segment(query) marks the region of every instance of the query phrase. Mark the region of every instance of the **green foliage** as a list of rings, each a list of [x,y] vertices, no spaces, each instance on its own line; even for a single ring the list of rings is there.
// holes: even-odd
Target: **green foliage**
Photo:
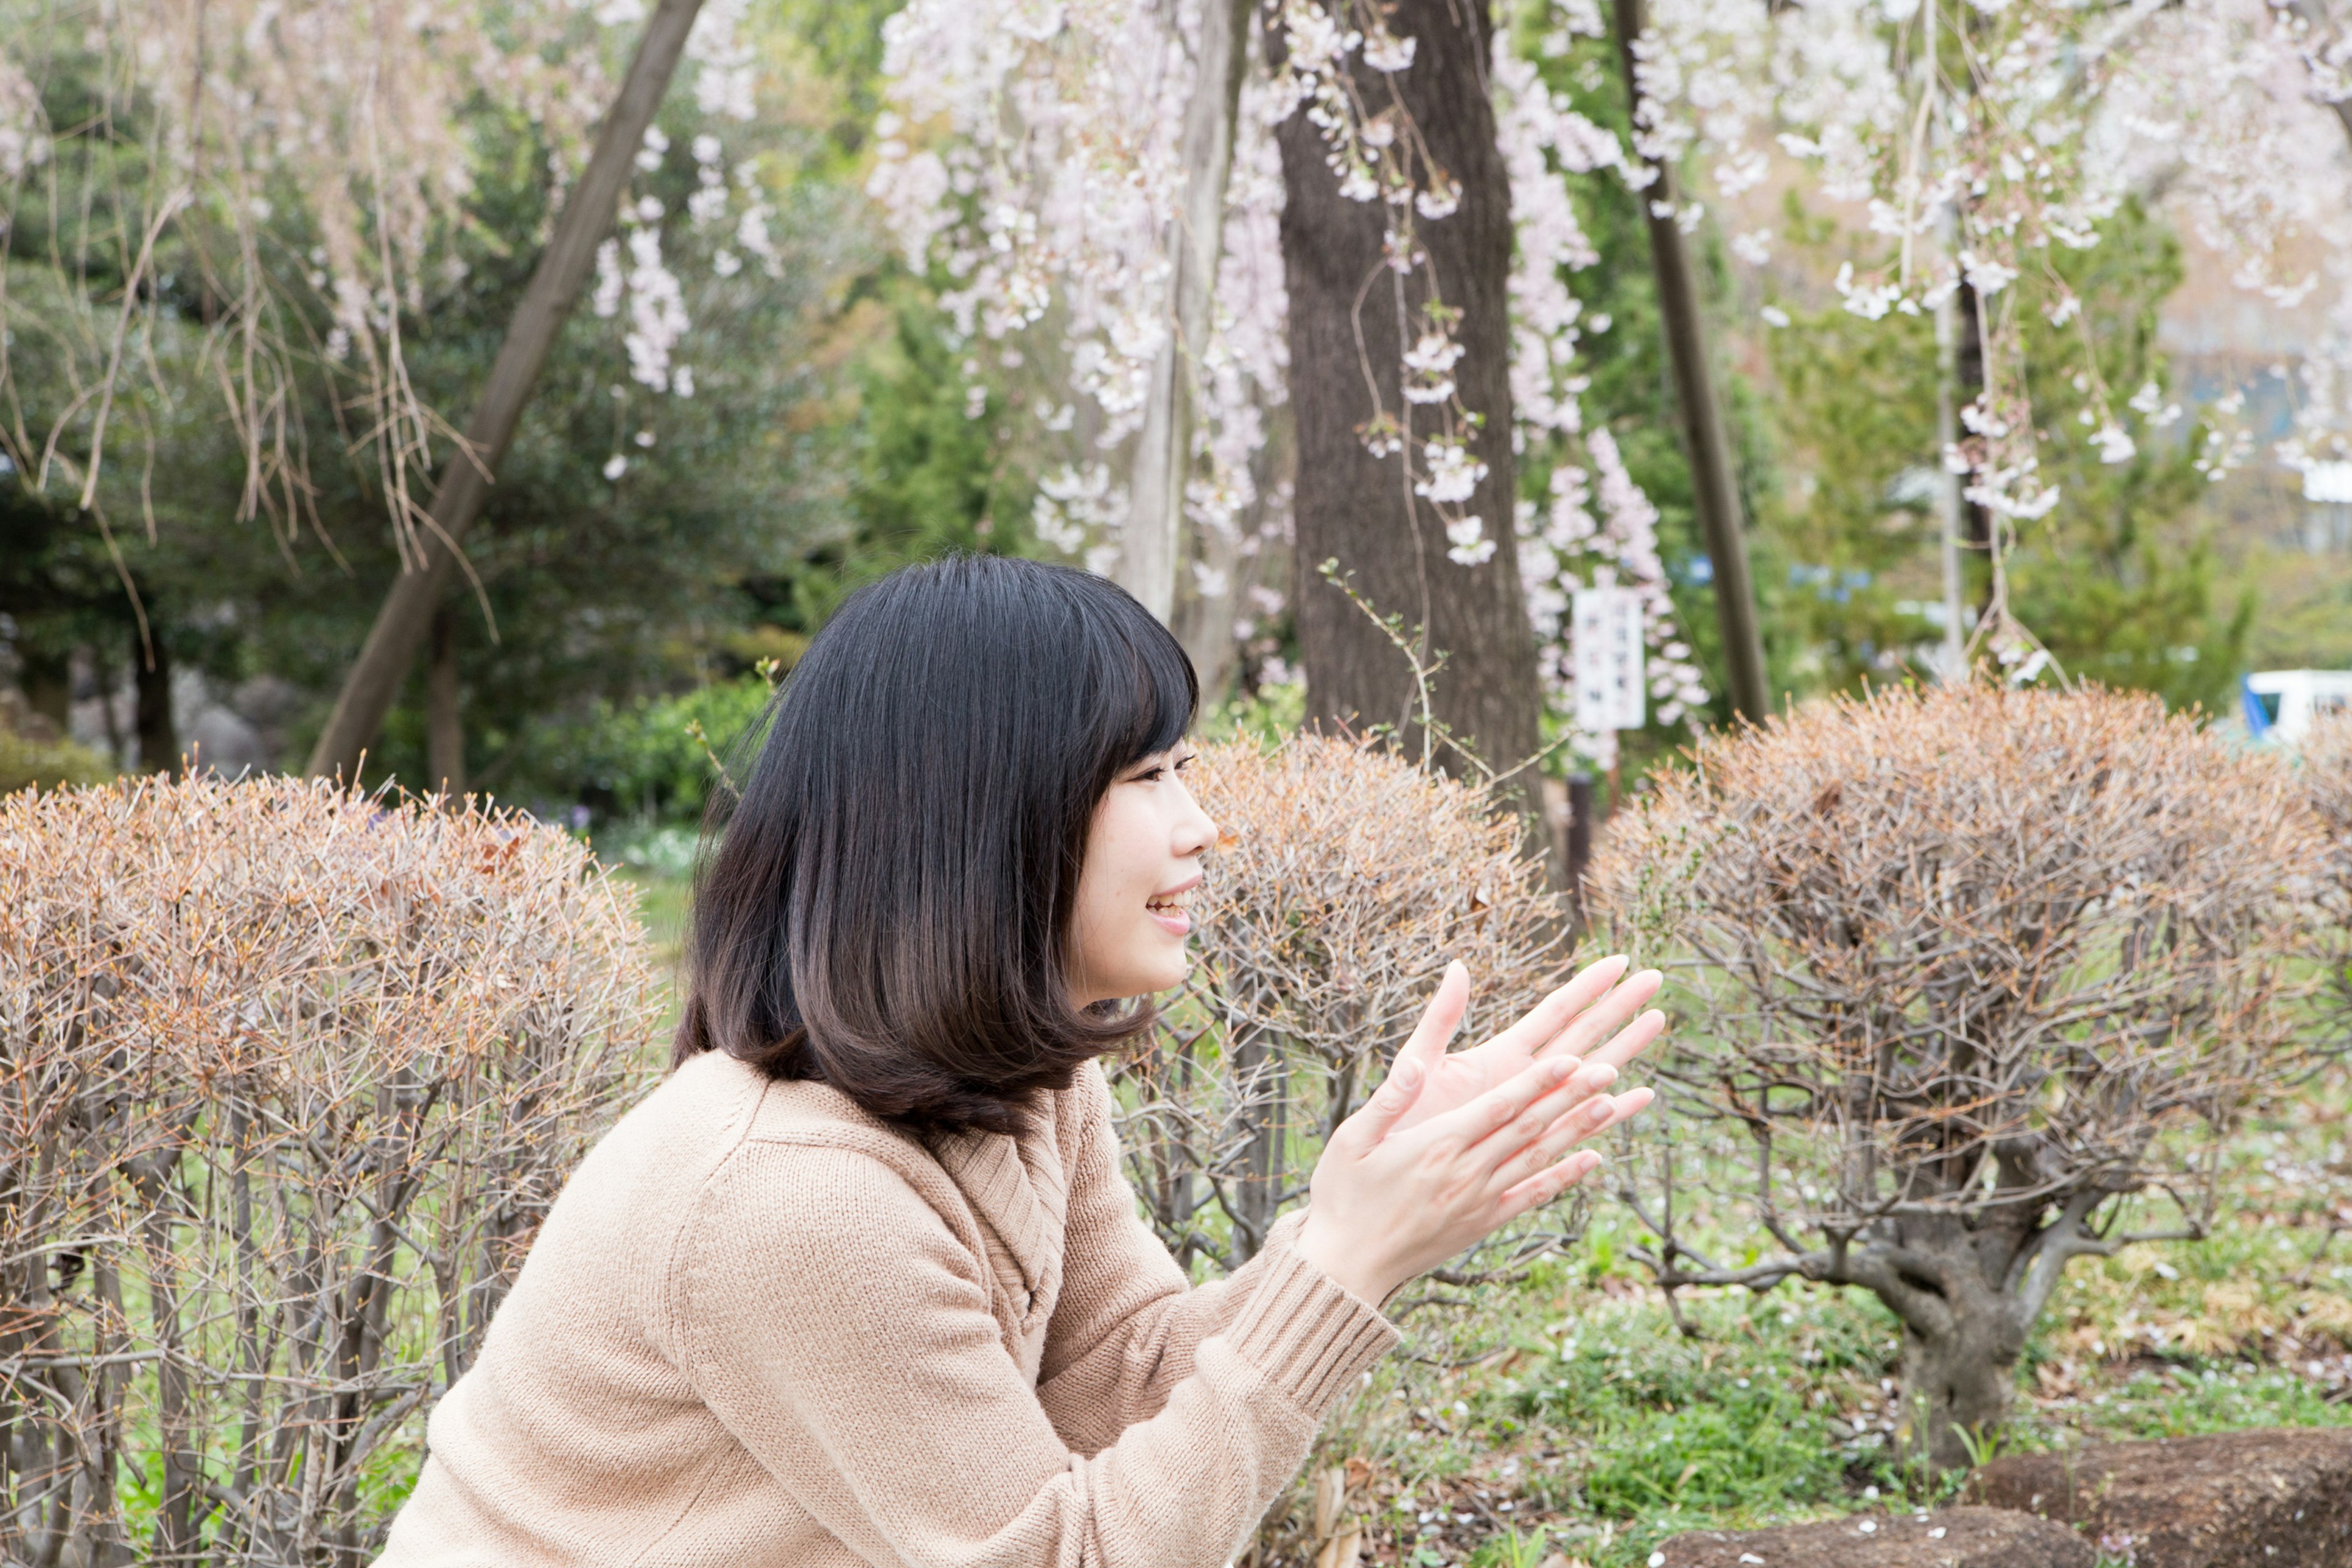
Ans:
[[[0,727],[0,796],[28,787],[44,788],[100,784],[114,776],[115,770],[95,752],[68,741],[38,741]]]
[[[642,824],[689,824],[699,820],[712,789],[721,787],[720,766],[740,781],[760,735],[772,691],[765,679],[754,674],[677,695],[599,701],[583,713],[535,730],[516,760],[507,794],[546,814],[574,802],[587,805],[594,817],[632,817]],[[662,869],[676,870],[668,850],[658,850]]]
[[[1791,310],[1790,325],[1766,333],[1764,360],[1780,395],[1772,399],[1772,417],[1790,483],[1764,494],[1761,519],[1775,542],[1788,591],[1776,601],[1780,637],[1789,651],[1788,671],[1801,691],[1848,690],[1890,673],[1881,657],[1937,640],[1937,628],[1901,603],[1940,599],[1940,532],[1928,486],[1939,480],[1935,425],[1937,354],[1931,321],[1924,316],[1866,321],[1832,301],[1815,310]],[[1831,222],[1807,216],[1791,195],[1785,207],[1785,237],[1820,270],[1833,269],[1840,233]]]
[[[2209,483],[2194,465],[2206,442],[2201,425],[2158,427],[2125,402],[2166,370],[2157,346],[2158,308],[2183,278],[2179,240],[2134,200],[2100,230],[2100,244],[2085,251],[2053,250],[2054,279],[2023,279],[2011,309],[2023,323],[2032,401],[2044,418],[2043,467],[2064,498],[2044,525],[2027,525],[2011,566],[2015,611],[2073,674],[2108,685],[2155,691],[2175,707],[2224,708],[2242,664],[2252,601],[2215,605],[2211,549],[2191,518]],[[2081,422],[2047,412],[2077,406],[2093,379],[2107,387],[2115,413],[2138,449],[2122,465],[2103,463]],[[2061,283],[2083,301],[2080,317],[2064,328],[2051,326],[2044,308]]]
[[[756,586],[847,530],[844,387],[867,320],[845,311],[845,280],[876,264],[880,248],[826,128],[790,112],[720,126],[730,170],[752,166],[783,264],[772,278],[755,261],[721,279],[710,263],[726,233],[700,233],[683,216],[698,178],[688,147],[705,124],[683,86],[659,116],[673,152],[635,186],[670,211],[664,249],[684,285],[694,326],[675,351],[698,382],[692,398],[653,393],[632,380],[617,324],[580,307],[557,343],[467,551],[468,575],[454,596],[467,742],[478,780],[509,776],[540,724],[646,691],[701,684],[787,648],[768,627]],[[96,519],[67,508],[60,478],[37,495],[23,453],[0,520],[0,608],[14,616],[19,654],[53,664],[80,647],[120,674],[137,628],[121,577],[135,583],[155,640],[174,664],[226,687],[268,674],[302,693],[281,762],[296,764],[399,570],[380,474],[345,459],[344,433],[373,413],[351,402],[356,383],[323,350],[326,318],[276,322],[293,344],[295,414],[310,435],[308,489],[278,495],[276,513],[244,515],[244,453],[218,411],[201,349],[201,300],[179,299],[199,269],[168,265],[153,331],[158,374],[121,400],[101,498],[119,562]],[[408,376],[422,402],[461,425],[537,260],[549,216],[548,150],[536,126],[482,107],[466,128],[476,152],[467,224],[444,238],[448,262],[400,325]],[[9,231],[9,287],[67,337],[106,339],[115,304],[52,258],[23,223]],[[806,108],[840,98],[810,48],[769,17],[751,29],[764,100]],[[370,777],[421,773],[424,726],[420,677],[369,753]],[[76,390],[33,342],[12,356],[27,424],[38,430]],[[298,268],[310,240],[293,218],[279,218],[269,257]],[[289,277],[285,297],[300,300],[308,285]]]
[[[2157,310],[2181,278],[2178,242],[2136,204],[2127,204],[2088,251],[2052,250],[2048,273],[2022,278],[1990,304],[2020,323],[2033,405],[2043,415],[2042,473],[2063,494],[2050,518],[2024,523],[2008,564],[2013,610],[2074,677],[2159,693],[2174,707],[2222,701],[2242,661],[2252,606],[2214,605],[2212,557],[2192,518],[2208,482],[2194,467],[2202,432],[2157,426],[2126,401],[2165,371],[2156,345]],[[1790,562],[1790,586],[1776,605],[1779,632],[1802,649],[1790,666],[1813,689],[1843,689],[1900,675],[1937,635],[1927,620],[1899,606],[1941,598],[1940,530],[1934,510],[1937,350],[1926,315],[1864,321],[1831,301],[1813,310],[1790,307],[1791,324],[1767,336],[1774,426],[1792,482],[1769,497],[1764,517]],[[1820,274],[1834,267],[1849,237],[1790,195],[1782,237]],[[2113,411],[2138,448],[2124,464],[2106,464],[2079,421],[2056,415],[2082,408],[2093,385],[2105,385]],[[1981,602],[1989,570],[1979,553],[1967,563],[1969,600]],[[2049,321],[2063,290],[2081,300],[2080,315],[2062,327]]]

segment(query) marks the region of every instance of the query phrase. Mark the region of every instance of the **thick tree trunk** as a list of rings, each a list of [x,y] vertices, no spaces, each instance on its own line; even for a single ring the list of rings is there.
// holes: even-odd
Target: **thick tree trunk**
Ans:
[[[467,788],[458,662],[457,649],[457,615],[445,603],[433,618],[426,678],[427,780],[430,790],[453,800],[462,797]]]
[[[134,628],[131,649],[136,700],[135,729],[142,773],[167,774],[177,771],[181,759],[172,708],[172,671],[168,653],[159,636],[142,640]]]
[[[2025,1325],[2015,1320],[2011,1300],[1987,1292],[1994,1298],[1957,1314],[1949,1332],[1929,1335],[1906,1323],[1900,1367],[1905,1415],[1897,1445],[1906,1458],[1925,1460],[1939,1470],[1967,1469],[1974,1463],[1969,1443],[1981,1448],[2008,1417],[2018,1362],[2025,1337]]]
[[[1170,334],[1155,362],[1133,468],[1129,518],[1122,542],[1119,582],[1165,624],[1171,619],[1180,560],[1185,485],[1191,469],[1194,391],[1208,338],[1215,280],[1222,252],[1222,223],[1230,171],[1252,0],[1208,0],[1202,8],[1195,79],[1186,112],[1181,146],[1187,178],[1182,205],[1171,236]]]
[[[1771,711],[1729,438],[1715,388],[1695,275],[1678,218],[1680,205],[1675,171],[1670,163],[1651,162],[1654,181],[1638,195],[1652,249],[1654,275],[1693,481],[1695,509],[1707,546],[1730,699],[1738,716],[1759,725]],[[1619,57],[1630,101],[1640,104],[1633,45],[1646,25],[1643,0],[1613,0]]]
[[[308,774],[356,780],[360,761],[403,685],[454,574],[456,548],[478,515],[547,356],[589,272],[599,244],[610,227],[645,134],[667,89],[701,0],[660,0],[597,139],[587,170],[569,195],[507,333],[462,442],[445,468],[430,510],[432,526],[419,531],[423,563],[400,574],[345,681],[308,764]]]
[[[1454,371],[1464,405],[1485,419],[1469,445],[1488,470],[1465,509],[1480,517],[1498,549],[1486,563],[1465,567],[1449,560],[1444,521],[1412,491],[1398,457],[1372,458],[1358,428],[1375,413],[1367,375],[1390,411],[1422,413],[1415,440],[1427,434],[1427,414],[1402,403],[1400,392],[1401,331],[1420,309],[1428,288],[1424,272],[1400,278],[1382,258],[1386,213],[1381,204],[1352,201],[1325,162],[1325,147],[1317,126],[1295,112],[1277,128],[1286,191],[1281,226],[1288,295],[1291,400],[1297,437],[1295,616],[1313,720],[1358,726],[1397,725],[1418,753],[1415,682],[1409,663],[1379,627],[1323,578],[1318,567],[1332,559],[1379,613],[1419,629],[1426,657],[1444,656],[1433,694],[1434,718],[1493,768],[1506,769],[1538,749],[1540,693],[1515,549],[1507,299],[1512,237],[1507,179],[1486,84],[1492,26],[1487,0],[1401,0],[1388,18],[1393,33],[1414,40],[1416,53],[1395,79],[1434,160],[1462,184],[1459,210],[1418,228],[1445,304],[1461,311],[1454,340],[1465,351]],[[1352,59],[1369,100],[1386,102],[1387,88],[1380,75]],[[1449,748],[1438,747],[1440,764],[1454,772],[1471,771]]]
[[[1971,1442],[1980,1448],[2008,1417],[2016,1367],[2039,1305],[2005,1288],[2025,1235],[1998,1223],[1968,1224],[1955,1217],[1911,1216],[1897,1224],[1889,1277],[1877,1279],[1873,1287],[1903,1323],[1901,1375],[1902,1410],[1895,1444],[1905,1460],[1926,1461],[1939,1469],[1965,1469],[1972,1464]]]

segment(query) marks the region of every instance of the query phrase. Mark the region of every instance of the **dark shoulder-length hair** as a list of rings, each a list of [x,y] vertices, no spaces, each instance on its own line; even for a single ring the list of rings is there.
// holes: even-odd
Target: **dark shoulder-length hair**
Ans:
[[[1146,1016],[1111,1005],[1075,1007],[1066,986],[1073,913],[1093,811],[1120,772],[1181,740],[1198,703],[1197,677],[1178,642],[1135,599],[1108,581],[1079,571],[1010,557],[957,557],[902,570],[856,593],[816,636],[772,702],[766,735],[738,800],[718,803],[690,914],[688,997],[674,1043],[673,1066],[716,1048],[779,1078],[824,1080],[876,1115],[919,1131],[1016,1131],[1034,1091],[1067,1087],[1076,1068],[1131,1038]]]

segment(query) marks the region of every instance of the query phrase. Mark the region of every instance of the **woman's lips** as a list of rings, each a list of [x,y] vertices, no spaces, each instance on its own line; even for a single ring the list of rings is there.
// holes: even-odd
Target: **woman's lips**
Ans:
[[[1189,912],[1180,906],[1169,905],[1148,905],[1148,910],[1158,924],[1171,934],[1180,937],[1189,934],[1192,927]]]

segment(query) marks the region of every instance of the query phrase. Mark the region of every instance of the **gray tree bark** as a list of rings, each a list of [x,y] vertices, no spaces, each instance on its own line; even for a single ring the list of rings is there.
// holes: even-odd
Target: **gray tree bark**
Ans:
[[[309,760],[308,774],[356,780],[360,761],[398,694],[454,575],[457,549],[481,510],[550,351],[593,264],[594,252],[610,227],[643,140],[672,78],[701,0],[661,0],[640,41],[619,93],[600,131],[586,172],[569,195],[497,356],[462,443],[445,467],[418,543],[424,562],[397,577]]]
[[[1196,380],[1208,337],[1222,245],[1223,205],[1229,180],[1252,0],[1208,0],[1202,6],[1194,85],[1186,110],[1181,146],[1186,178],[1182,207],[1171,235],[1170,331],[1153,367],[1131,479],[1129,517],[1122,540],[1119,582],[1164,624],[1171,620],[1181,547],[1184,491],[1191,467]]]
[[[1419,629],[1425,656],[1444,655],[1430,706],[1436,721],[1496,770],[1513,766],[1538,749],[1539,695],[1533,640],[1516,562],[1507,289],[1513,239],[1507,174],[1498,151],[1487,76],[1493,22],[1486,0],[1401,0],[1389,19],[1394,33],[1416,40],[1413,62],[1394,79],[1436,162],[1463,186],[1458,210],[1419,229],[1446,304],[1461,311],[1454,340],[1466,351],[1454,370],[1463,404],[1485,420],[1469,447],[1488,469],[1467,505],[1501,547],[1481,566],[1452,563],[1441,519],[1412,491],[1399,459],[1369,455],[1358,429],[1374,413],[1368,376],[1391,411],[1401,409],[1400,360],[1407,318],[1423,303],[1424,275],[1399,278],[1383,261],[1384,208],[1341,196],[1318,131],[1299,112],[1277,128],[1286,196],[1281,228],[1289,303],[1290,390],[1297,442],[1295,620],[1307,677],[1308,717],[1328,724],[1394,724],[1416,751],[1419,734],[1412,667],[1385,635],[1318,571],[1333,559],[1373,607]],[[1369,99],[1385,101],[1384,79],[1359,64]],[[1471,772],[1461,755],[1439,746],[1441,766]]]
[[[432,621],[426,678],[427,781],[429,790],[454,801],[462,798],[467,788],[463,720],[460,706],[460,671],[457,651],[457,616],[453,607],[446,604],[437,610]]]

